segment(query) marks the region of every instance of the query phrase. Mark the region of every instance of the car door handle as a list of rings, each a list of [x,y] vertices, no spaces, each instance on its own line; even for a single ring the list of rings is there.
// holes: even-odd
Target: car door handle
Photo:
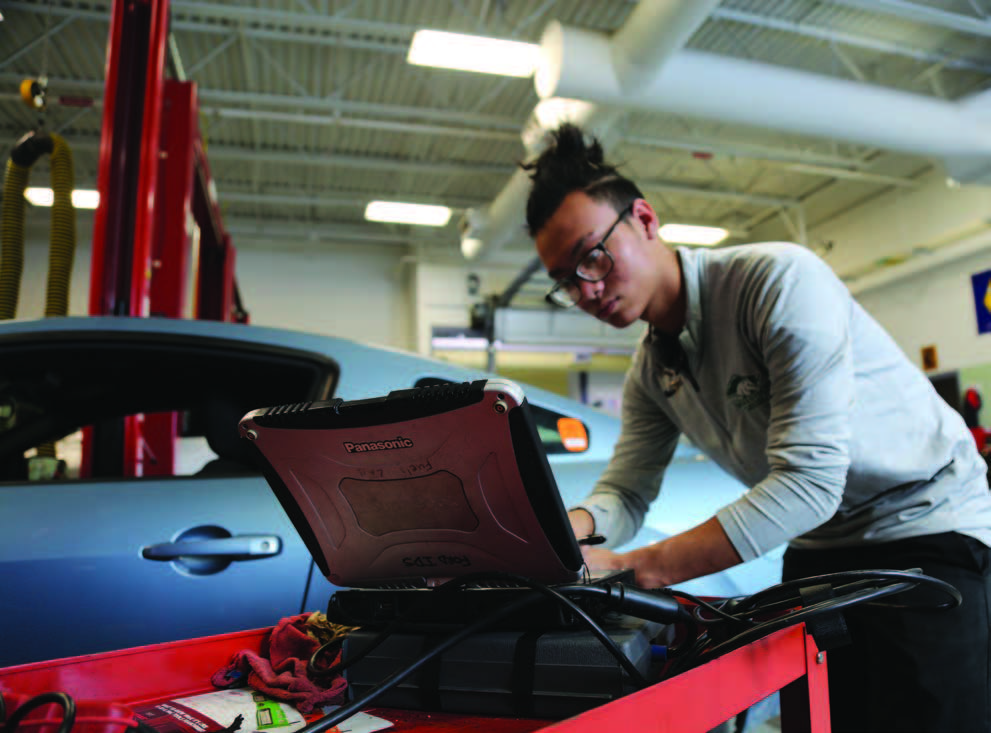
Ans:
[[[277,555],[281,552],[282,542],[280,537],[273,535],[242,535],[228,538],[195,540],[156,544],[142,548],[142,556],[148,560],[170,561],[182,557],[213,558],[231,560],[245,560],[260,559]]]

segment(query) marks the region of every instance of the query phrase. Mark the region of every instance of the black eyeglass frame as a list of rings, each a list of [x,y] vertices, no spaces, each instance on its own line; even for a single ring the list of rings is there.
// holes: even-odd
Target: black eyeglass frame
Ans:
[[[545,295],[545,301],[558,308],[566,309],[576,306],[581,300],[581,287],[577,281],[594,282],[600,282],[608,277],[615,265],[615,260],[613,256],[605,246],[607,241],[621,221],[633,211],[635,200],[625,207],[597,244],[585,251],[580,258],[573,274],[565,278],[558,279]],[[610,264],[607,270],[599,277],[590,277],[582,274],[578,271],[582,264],[593,251],[601,250],[608,258]],[[578,300],[570,299],[570,304],[564,304],[554,299],[554,293],[561,291],[570,284],[574,284],[579,294]]]

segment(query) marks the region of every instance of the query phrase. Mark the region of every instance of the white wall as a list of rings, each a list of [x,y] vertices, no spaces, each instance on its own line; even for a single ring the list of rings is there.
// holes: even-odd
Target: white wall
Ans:
[[[941,172],[927,174],[919,190],[896,190],[809,231],[811,245],[829,239],[835,246],[824,258],[839,275],[848,277],[868,270],[882,258],[910,257],[904,264],[895,264],[876,271],[874,275],[848,281],[859,302],[884,326],[915,364],[921,366],[921,346],[936,345],[939,359],[937,373],[991,362],[991,334],[978,335],[970,275],[991,269],[991,188],[972,187],[948,188]],[[862,285],[879,277],[890,282],[864,290]],[[969,253],[940,264],[940,259],[958,250]],[[933,254],[911,254],[922,249],[930,250]]]
[[[938,357],[937,373],[991,363],[991,334],[978,334],[971,275],[991,268],[991,236],[988,236],[989,249],[982,252],[857,295],[858,300],[886,329],[912,360],[921,367],[921,347],[936,345]]]
[[[251,316],[251,324],[282,327],[349,338],[368,343],[415,350],[412,334],[412,316],[409,306],[409,265],[404,263],[405,248],[395,246],[353,245],[318,251],[323,245],[311,245],[308,250],[295,249],[276,242],[252,242],[238,244],[236,272],[242,299]]]
[[[895,189],[884,195],[810,230],[809,241],[811,246],[826,240],[834,242],[834,247],[826,259],[841,276],[848,276],[862,271],[883,257],[899,257],[919,248],[936,249],[988,228],[991,218],[991,187],[948,187],[944,173],[937,169],[919,178],[920,187],[915,189]]]
[[[306,248],[285,242],[234,240],[237,251],[236,274],[243,303],[253,324],[324,333],[397,348],[415,349],[413,311],[411,307],[411,267],[403,262],[406,248],[386,245],[349,245],[307,244]],[[44,312],[45,286],[48,268],[48,217],[44,210],[29,210],[25,238],[25,261],[17,314],[18,318],[41,318]],[[70,293],[70,315],[86,315],[88,311],[92,226],[92,215],[81,211],[77,215],[77,247]]]

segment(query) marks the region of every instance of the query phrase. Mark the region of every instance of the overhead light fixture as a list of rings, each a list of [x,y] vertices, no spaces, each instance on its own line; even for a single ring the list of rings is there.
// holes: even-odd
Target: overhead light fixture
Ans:
[[[431,226],[445,226],[451,218],[451,209],[443,206],[381,201],[371,201],[365,209],[365,220],[389,223],[398,223]]]
[[[460,34],[431,30],[415,31],[406,60],[411,64],[517,77],[529,77],[534,73],[539,57],[539,45],[480,36]]]
[[[71,199],[74,207],[80,209],[97,209],[99,202],[99,192],[95,190],[77,189],[72,191]],[[32,205],[43,207],[49,207],[53,205],[54,199],[54,191],[50,188],[30,187],[25,189],[25,197]]]
[[[689,225],[669,223],[661,226],[658,233],[661,238],[667,242],[671,243],[704,246],[714,246],[725,240],[729,235],[729,230],[719,227]]]

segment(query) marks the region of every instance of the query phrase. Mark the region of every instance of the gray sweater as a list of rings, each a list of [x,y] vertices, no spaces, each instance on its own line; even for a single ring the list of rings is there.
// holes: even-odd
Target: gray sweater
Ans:
[[[785,542],[800,548],[826,548],[872,543],[955,530],[991,545],[991,499],[983,461],[960,415],[951,409],[881,327],[860,306],[828,266],[805,248],[787,243],[766,243],[713,250],[678,249],[687,295],[687,323],[677,339],[649,330],[638,349],[624,384],[622,430],[612,459],[583,506],[595,517],[596,531],[607,536],[609,547],[631,540],[658,490],[680,434],[685,435],[719,465],[751,490],[716,513],[718,520],[743,560],[750,560]]]

